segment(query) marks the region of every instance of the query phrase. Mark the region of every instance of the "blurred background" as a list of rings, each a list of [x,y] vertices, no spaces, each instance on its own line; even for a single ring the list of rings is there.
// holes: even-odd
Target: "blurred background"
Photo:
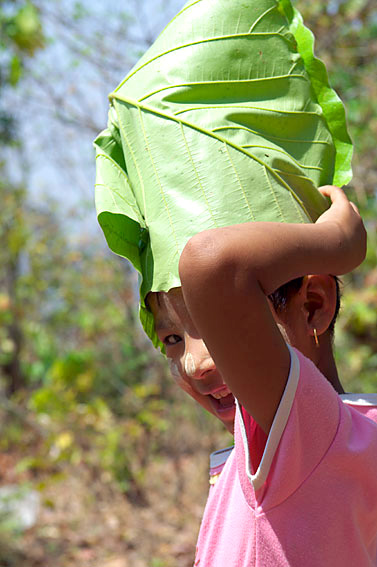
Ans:
[[[184,2],[177,0],[126,0],[116,3],[105,0],[0,0],[0,509],[0,567],[68,566],[99,567],[184,567],[192,565],[197,532],[208,489],[208,453],[231,443],[231,436],[173,385],[163,360],[148,343],[138,324],[135,276],[126,262],[108,252],[96,220],[93,199],[94,173],[93,137],[107,125],[107,95],[120,81]],[[377,5],[374,0],[301,0],[296,3],[316,37],[316,54],[326,62],[332,84],[346,104],[350,132],[355,145],[354,178],[346,193],[357,203],[365,219],[369,236],[368,256],[362,267],[343,280],[343,305],[336,331],[336,354],[342,381],[347,391],[377,391]]]

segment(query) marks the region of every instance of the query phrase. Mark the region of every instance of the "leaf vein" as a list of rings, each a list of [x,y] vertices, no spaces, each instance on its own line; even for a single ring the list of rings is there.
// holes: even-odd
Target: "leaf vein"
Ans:
[[[320,140],[312,140],[292,139],[279,137],[268,134],[264,134],[264,136],[269,138],[274,139],[281,141],[296,143],[300,143],[321,144],[330,145],[330,141]],[[228,125],[230,126],[223,126],[214,128],[211,132],[216,132],[230,129],[234,129],[245,130],[255,134],[261,137],[261,133],[246,127],[240,126],[234,126]]]
[[[213,138],[231,147],[248,156],[255,161],[266,168],[271,174],[277,178],[282,185],[287,189],[303,208],[308,215],[308,219],[310,216],[307,212],[304,204],[294,192],[290,186],[267,164],[250,152],[248,152],[240,146],[218,134],[211,130],[208,130],[194,123],[184,120],[178,118],[173,115],[149,106],[140,104],[139,102],[128,98],[118,93],[115,95],[114,93],[110,95],[110,100],[115,99],[138,108],[139,112],[144,111],[174,122],[184,124],[186,126]]]
[[[251,206],[247,197],[247,195],[240,178],[237,170],[235,166],[229,151],[228,145],[225,141],[225,146],[229,159],[238,181],[240,187],[244,198],[248,207],[252,220],[255,221],[255,217],[252,211]]]
[[[276,10],[276,5],[274,5],[269,8],[256,19],[252,25],[249,30],[249,33],[252,33],[253,30],[258,23],[270,12],[274,10]]]
[[[279,109],[266,108],[262,107],[249,105],[222,104],[207,105],[191,107],[189,108],[180,110],[175,112],[174,115],[177,116],[184,113],[199,110],[216,109],[229,108],[230,110],[234,108],[259,110],[263,112],[274,112],[280,114],[307,115],[318,116],[319,113],[311,111],[302,111],[300,110],[294,111]]]
[[[236,34],[224,35],[202,39],[173,47],[166,51],[159,53],[130,72],[114,91],[115,94],[126,82],[140,70],[156,60],[175,51],[185,48],[207,43],[214,41],[218,41],[232,39],[237,39],[243,37],[248,37],[252,38],[261,36],[264,37],[273,37],[278,36],[289,43],[288,38],[283,34],[279,32],[240,33]]]
[[[308,220],[304,217],[302,208],[298,206],[297,200],[293,198],[293,196],[291,193],[291,199],[293,199],[293,202],[296,210],[304,223],[305,222]]]
[[[110,186],[103,183],[95,183],[95,187],[106,187],[110,191],[117,194],[119,198],[125,202],[135,213],[140,223],[140,211],[129,201],[128,201],[126,197]],[[96,160],[100,158],[108,160],[113,168],[125,178],[127,184],[129,185],[128,177],[122,168],[109,156],[105,154],[99,154],[96,156]],[[115,200],[113,200],[114,204],[117,206]]]
[[[317,166],[307,165],[303,164],[299,162],[291,155],[287,152],[281,149],[270,147],[272,146],[267,146],[256,144],[248,144],[241,146],[241,147],[246,149],[247,148],[255,147],[281,153],[286,156],[290,158],[295,164],[301,168],[305,169],[323,171],[323,168]]]
[[[144,139],[146,144],[147,151],[149,155],[155,175],[160,191],[167,213],[169,221],[175,242],[176,246],[176,253],[179,254],[177,238],[175,230],[173,224],[168,204],[167,203],[164,191],[162,187],[160,179],[157,170],[155,162],[154,162],[147,135],[142,117],[141,110],[139,106],[139,117]]]
[[[293,177],[291,176],[298,178],[311,182],[313,181],[308,177],[304,175],[297,174],[293,172],[285,171],[274,168],[274,171],[279,175],[283,175],[289,177]]]
[[[115,194],[131,208],[135,213],[138,219],[140,218],[140,215],[138,211],[121,193],[117,190],[113,188],[108,185],[101,183],[95,183],[95,187],[102,187],[106,188],[110,192],[110,196],[112,200],[114,205],[118,208],[118,205],[115,199],[113,194]]]
[[[142,102],[156,94],[160,93],[167,90],[172,89],[184,87],[201,86],[209,85],[211,86],[216,85],[220,85],[229,83],[233,83],[237,85],[241,83],[245,84],[248,83],[252,83],[268,81],[273,80],[280,80],[288,78],[297,78],[302,80],[307,80],[305,76],[301,74],[293,74],[291,75],[286,74],[282,75],[278,75],[258,78],[248,79],[233,79],[221,80],[199,81],[194,82],[169,85],[166,86],[151,92],[138,99],[139,102]]]
[[[189,157],[194,171],[199,185],[204,199],[206,203],[208,210],[210,214],[215,227],[217,227],[218,226],[214,217],[213,212],[211,208],[209,203],[198,172],[190,150],[187,141],[184,131],[182,122],[181,124],[180,122],[180,127],[182,135],[188,155]]]
[[[133,160],[141,186],[142,193],[143,199],[143,204],[144,208],[143,215],[147,225],[147,211],[146,202],[145,189],[143,179],[138,166],[137,161],[131,146],[129,143],[127,136],[118,111],[117,105],[114,105],[115,109],[118,119],[119,126],[123,135],[123,139],[126,143],[129,151]]]
[[[264,167],[264,170],[268,185],[272,194],[274,200],[279,210],[283,222],[286,222],[285,216],[284,215],[277,198],[276,193],[273,188],[270,180],[269,177],[266,167]]]

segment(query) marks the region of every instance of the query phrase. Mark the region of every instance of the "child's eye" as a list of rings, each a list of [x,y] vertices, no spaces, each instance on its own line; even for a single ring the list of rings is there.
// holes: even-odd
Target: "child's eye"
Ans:
[[[163,341],[163,343],[167,346],[172,346],[176,344],[181,341],[181,337],[177,336],[179,335],[172,334],[167,336],[166,336]]]

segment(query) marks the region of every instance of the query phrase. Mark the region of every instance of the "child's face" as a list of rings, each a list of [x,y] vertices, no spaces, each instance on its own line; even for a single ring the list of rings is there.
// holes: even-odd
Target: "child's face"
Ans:
[[[169,360],[172,374],[179,386],[208,411],[220,419],[232,434],[235,414],[235,401],[234,397],[224,382],[215,365],[203,341],[197,332],[185,305],[180,287],[167,292],[150,293],[148,297],[148,303],[154,316],[156,331],[160,340],[165,346],[167,356]]]

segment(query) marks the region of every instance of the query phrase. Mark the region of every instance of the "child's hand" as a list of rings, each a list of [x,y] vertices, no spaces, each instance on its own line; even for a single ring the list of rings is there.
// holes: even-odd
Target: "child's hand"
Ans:
[[[334,186],[325,186],[318,189],[323,195],[330,198],[332,203],[329,209],[318,218],[315,224],[330,223],[337,227],[339,241],[338,245],[339,249],[339,263],[337,263],[340,267],[337,271],[338,275],[348,272],[355,268],[364,260],[366,252],[366,231],[362,220],[358,210],[355,204],[349,201],[342,189]]]

